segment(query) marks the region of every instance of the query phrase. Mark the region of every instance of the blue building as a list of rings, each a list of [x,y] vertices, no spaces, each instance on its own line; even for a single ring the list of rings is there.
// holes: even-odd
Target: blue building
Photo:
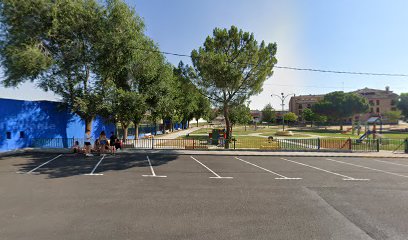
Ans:
[[[28,101],[8,99],[4,99],[0,98],[0,152],[28,147],[71,147],[75,139],[84,139],[85,124],[78,115],[73,114],[67,109],[62,106],[60,102],[44,101]],[[92,137],[97,138],[103,129],[108,134],[116,129],[114,125],[106,123],[101,117],[97,117],[93,122],[92,127]]]

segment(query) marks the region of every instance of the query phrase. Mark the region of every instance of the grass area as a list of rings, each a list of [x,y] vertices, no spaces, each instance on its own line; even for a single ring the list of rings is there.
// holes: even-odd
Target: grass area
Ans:
[[[349,132],[344,134],[339,130],[327,129],[313,129],[315,128],[305,129],[306,128],[298,129],[290,128],[289,130],[293,132],[294,136],[284,138],[315,138],[320,137],[345,138],[358,139],[363,133],[362,131],[360,135],[353,135]],[[245,131],[245,126],[237,126],[233,128],[233,136],[238,139],[239,138],[246,137],[263,138],[266,136],[274,136],[277,131],[282,128],[279,126],[271,126],[269,127],[265,126],[257,127],[255,130],[254,126],[247,126]],[[382,138],[403,139],[408,138],[408,133],[400,133],[389,132],[381,134]],[[212,130],[212,128],[203,128],[198,130],[191,133],[190,135],[197,137],[196,134],[209,136],[208,135]]]
[[[319,144],[318,138],[287,138],[275,139],[274,141],[270,141],[266,138],[255,136],[241,135],[236,137],[235,146],[236,149],[253,149],[276,150],[280,149],[293,150],[316,149]],[[387,139],[376,140],[369,139],[361,142],[356,141],[356,139],[352,140],[352,149],[355,151],[377,151],[377,143],[380,150],[384,150],[393,151],[397,150],[401,151],[404,149],[403,138],[397,138]],[[348,149],[349,147],[348,137],[341,137],[341,134],[340,137],[332,138],[320,138],[320,145],[322,149]],[[207,135],[190,135],[181,137],[178,140],[184,140],[191,141],[195,139],[195,146],[205,145],[209,148],[214,148],[223,147],[209,144]],[[178,144],[193,145],[192,142],[184,143],[175,142],[171,144]],[[232,142],[229,148],[234,148],[234,142]],[[405,136],[407,134],[400,134]]]
[[[403,139],[408,138],[408,133],[384,133],[386,134],[382,134],[383,139],[384,138]]]

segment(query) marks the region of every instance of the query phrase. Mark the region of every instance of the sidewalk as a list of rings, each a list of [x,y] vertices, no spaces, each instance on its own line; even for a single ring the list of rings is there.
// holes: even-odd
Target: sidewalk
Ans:
[[[301,151],[295,152],[283,151],[279,151],[241,150],[183,150],[161,149],[150,150],[132,149],[126,149],[121,153],[152,153],[156,154],[179,155],[199,155],[240,156],[272,156],[305,157],[358,157],[381,158],[408,158],[408,154],[400,153],[393,153],[389,151],[371,152],[307,152]]]
[[[296,152],[275,151],[245,150],[224,150],[220,149],[214,150],[183,150],[161,149],[147,150],[149,149],[124,149],[116,153],[119,154],[128,154],[137,153],[152,154],[175,155],[203,155],[226,156],[259,156],[304,157],[356,157],[379,158],[406,158],[408,161],[408,154],[400,153],[393,153],[389,151],[371,152],[304,152],[300,151]],[[31,153],[46,153],[63,154],[72,153],[72,149],[54,149],[32,148],[26,148],[13,151],[4,152],[0,153],[0,157],[3,157],[16,154]]]

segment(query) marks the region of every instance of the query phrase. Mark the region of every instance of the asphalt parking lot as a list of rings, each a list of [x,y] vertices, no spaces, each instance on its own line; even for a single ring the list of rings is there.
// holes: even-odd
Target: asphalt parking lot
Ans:
[[[301,157],[184,155],[172,155],[148,153],[126,154],[86,157],[70,154],[19,154],[0,158],[0,239],[99,239],[295,239],[408,239],[408,160],[400,159]]]

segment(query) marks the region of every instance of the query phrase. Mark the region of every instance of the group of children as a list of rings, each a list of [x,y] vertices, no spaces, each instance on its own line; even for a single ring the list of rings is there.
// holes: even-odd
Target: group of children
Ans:
[[[110,153],[114,154],[117,150],[122,148],[120,140],[115,136],[114,132],[111,132],[111,136],[108,139],[104,131],[101,132],[99,138],[95,140],[93,149],[91,141],[92,139],[90,130],[87,130],[84,137],[84,148],[81,148],[78,141],[75,141],[75,143],[73,147],[74,151],[74,153],[83,153],[87,156],[93,156],[92,152],[93,153],[96,153],[101,154]]]

